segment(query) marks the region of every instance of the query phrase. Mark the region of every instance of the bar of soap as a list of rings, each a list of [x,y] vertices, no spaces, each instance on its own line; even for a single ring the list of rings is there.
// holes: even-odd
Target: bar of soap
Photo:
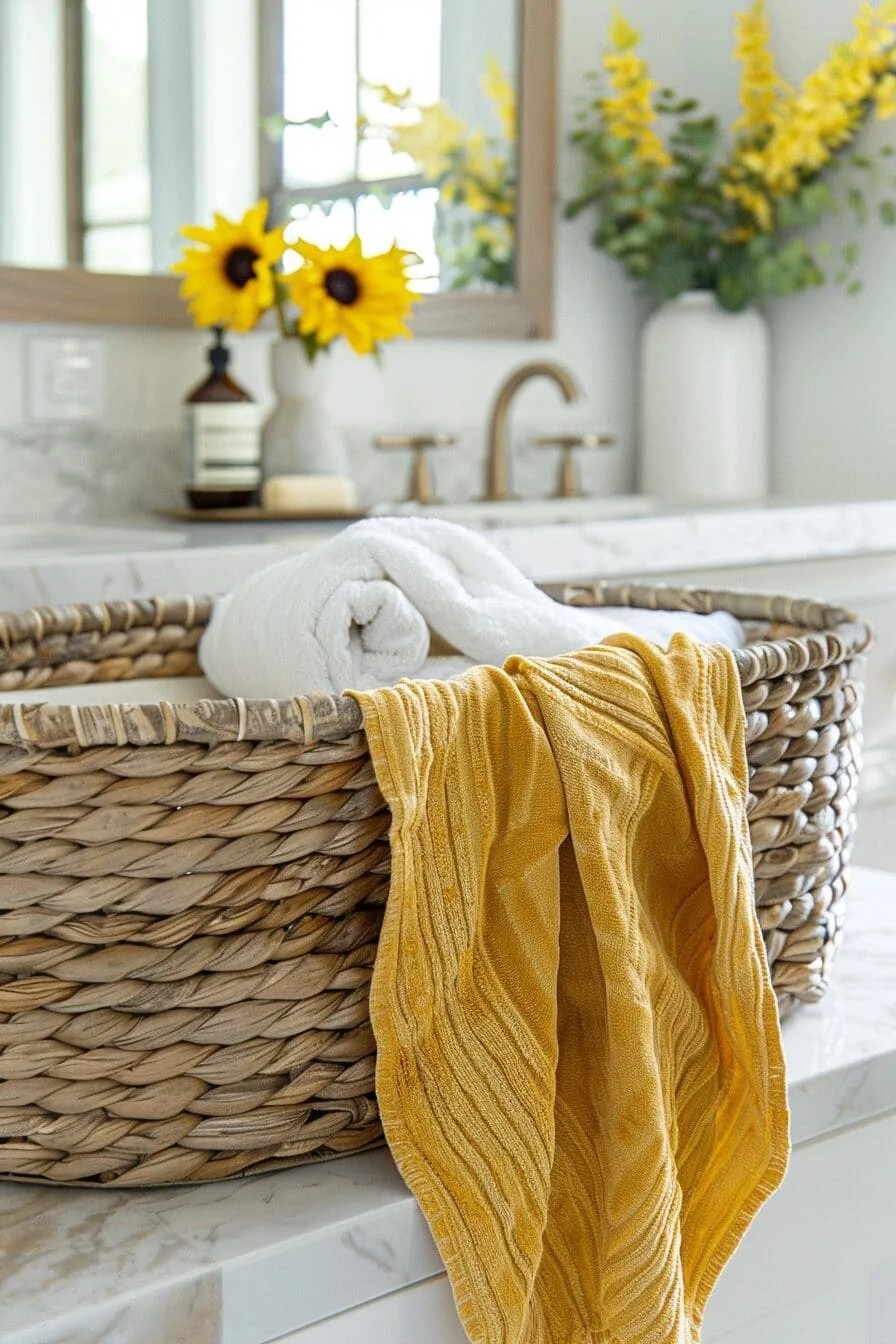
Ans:
[[[270,512],[313,515],[350,513],[356,509],[357,499],[355,484],[350,478],[333,475],[309,475],[272,476],[263,482],[261,493],[262,507]]]

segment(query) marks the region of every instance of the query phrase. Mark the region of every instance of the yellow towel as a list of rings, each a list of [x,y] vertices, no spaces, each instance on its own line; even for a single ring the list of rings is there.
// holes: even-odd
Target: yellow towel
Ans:
[[[453,682],[413,682],[358,695],[378,781],[392,812],[392,882],[372,985],[371,1014],[378,1047],[377,1089],[386,1137],[400,1170],[424,1210],[449,1274],[462,1324],[475,1344],[689,1344],[697,1339],[707,1296],[751,1218],[783,1176],[788,1146],[788,1120],[779,1027],[753,904],[742,703],[732,654],[676,636],[668,652],[622,634],[605,645],[553,660],[510,659],[503,670],[480,666]]]

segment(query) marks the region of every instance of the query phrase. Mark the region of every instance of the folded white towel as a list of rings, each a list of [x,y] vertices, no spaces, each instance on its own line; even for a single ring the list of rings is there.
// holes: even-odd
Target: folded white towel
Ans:
[[[198,652],[204,672],[224,694],[252,698],[286,698],[312,690],[339,693],[346,689],[364,690],[394,683],[403,677],[452,675],[476,663],[502,664],[509,655],[551,656],[599,642],[614,631],[633,630],[663,645],[680,629],[705,642],[743,643],[739,622],[725,613],[703,616],[686,613],[563,607],[544,594],[479,533],[443,520],[392,517],[365,520],[349,527],[318,549],[285,559],[250,576],[218,601]],[[429,659],[432,634],[462,657]]]

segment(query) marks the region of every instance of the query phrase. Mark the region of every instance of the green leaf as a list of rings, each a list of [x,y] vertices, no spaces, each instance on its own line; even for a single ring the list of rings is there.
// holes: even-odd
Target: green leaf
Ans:
[[[599,188],[586,193],[567,202],[564,207],[564,217],[568,219],[572,219],[576,217],[585,209],[595,204],[600,200],[601,194]]]
[[[847,266],[853,267],[857,262],[859,255],[859,249],[858,245],[854,240],[844,245],[842,251],[842,257]]]
[[[680,145],[687,151],[698,154],[704,160],[715,150],[719,135],[718,121],[713,115],[697,119],[681,120],[673,138],[673,145]]]
[[[836,198],[828,185],[821,181],[815,181],[805,186],[800,194],[800,204],[807,214],[814,218],[836,209]]]
[[[627,250],[642,251],[650,245],[651,241],[651,235],[649,230],[644,228],[643,225],[636,225],[624,231],[621,241],[624,241]]]
[[[651,276],[651,282],[656,291],[664,298],[672,298],[693,287],[696,282],[696,272],[693,259],[681,246],[670,242],[660,248]]]
[[[658,112],[665,115],[683,115],[696,110],[699,106],[698,100],[691,98],[679,98],[670,91],[663,91],[657,100],[656,107]]]
[[[653,266],[653,260],[649,255],[641,253],[634,252],[627,255],[624,260],[624,264],[629,273],[638,278],[644,278],[648,276]]]
[[[878,209],[881,221],[886,225],[891,225],[896,224],[896,203],[888,199],[880,201]]]
[[[857,295],[863,288],[863,284],[861,280],[855,279],[847,286],[846,293],[849,295]]]
[[[745,249],[738,249],[725,257],[720,265],[716,283],[716,291],[720,305],[728,311],[741,311],[757,296],[755,270]]]
[[[868,218],[868,207],[863,193],[856,188],[850,188],[847,194],[847,203],[854,214],[858,223],[865,224]]]

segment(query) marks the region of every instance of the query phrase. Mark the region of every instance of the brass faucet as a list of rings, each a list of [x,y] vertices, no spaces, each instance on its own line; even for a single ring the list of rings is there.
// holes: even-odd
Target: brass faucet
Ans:
[[[522,366],[511,372],[499,390],[492,409],[488,433],[488,455],[485,498],[490,501],[505,501],[512,498],[509,479],[507,428],[510,404],[516,392],[532,378],[547,377],[556,384],[568,404],[582,399],[581,388],[571,372],[563,366],[549,361],[537,361]]]

